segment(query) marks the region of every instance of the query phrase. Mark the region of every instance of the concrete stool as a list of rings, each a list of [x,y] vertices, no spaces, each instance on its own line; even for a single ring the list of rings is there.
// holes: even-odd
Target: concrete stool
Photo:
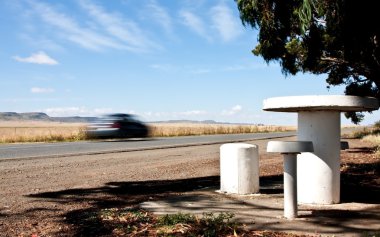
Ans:
[[[349,143],[346,141],[341,141],[341,150],[344,150],[349,149]]]
[[[284,160],[284,217],[289,219],[293,219],[297,217],[298,208],[297,207],[297,154],[300,154],[302,152],[313,152],[313,146],[312,142],[308,141],[269,141],[267,147],[267,152],[277,152],[283,154]]]
[[[220,178],[221,182],[220,191],[223,192],[237,194],[250,194],[259,192],[259,163],[258,146],[249,144],[241,143],[230,143],[224,144],[220,147]]]

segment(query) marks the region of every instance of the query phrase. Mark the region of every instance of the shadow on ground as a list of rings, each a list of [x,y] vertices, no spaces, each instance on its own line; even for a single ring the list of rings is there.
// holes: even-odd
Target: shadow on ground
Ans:
[[[65,223],[73,226],[75,233],[71,236],[98,236],[111,235],[113,229],[108,224],[103,222],[98,218],[101,212],[110,208],[137,208],[140,202],[158,200],[171,195],[178,195],[198,189],[215,186],[219,186],[219,176],[208,177],[174,180],[161,180],[130,182],[110,182],[101,187],[84,189],[70,189],[53,192],[47,192],[29,195],[28,197],[45,199],[45,201],[54,202],[64,205],[83,206],[84,202],[89,207],[84,209],[82,208],[66,213],[62,217]],[[34,210],[27,210],[29,212]]]
[[[84,189],[70,189],[54,192],[46,192],[30,195],[28,197],[50,202],[58,203],[62,205],[73,205],[75,210],[66,213],[60,218],[64,223],[73,227],[74,232],[71,236],[103,236],[112,235],[112,227],[98,218],[101,212],[110,208],[136,208],[140,203],[149,201],[149,202],[171,198],[178,199],[182,196],[195,190],[200,190],[211,187],[219,189],[220,176],[211,176],[207,177],[173,180],[160,180],[133,182],[110,182],[101,187]],[[380,162],[369,164],[348,164],[342,175],[342,184],[341,201],[345,203],[358,202],[372,204],[380,204],[380,197],[379,174]],[[303,216],[316,224],[335,227],[339,227],[343,231],[345,223],[355,220],[379,218],[379,210],[372,214],[369,212],[365,212],[338,210],[315,210]],[[282,176],[269,176],[260,178],[261,193],[270,196],[272,195],[281,197],[283,191],[282,186]],[[281,202],[276,206],[270,207],[262,205],[254,205],[240,201],[243,205],[241,211],[252,209],[272,211],[282,212]],[[264,229],[276,228],[279,222],[275,221],[272,223],[264,224],[255,226]],[[204,196],[193,200],[195,202],[201,201],[209,197]],[[203,212],[205,207],[199,206],[199,211]],[[349,227],[351,231],[356,231],[361,230]],[[234,213],[237,209],[230,209],[229,211]],[[30,215],[34,210],[28,210]],[[259,217],[260,213],[259,211],[255,214]],[[218,205],[218,201],[211,205]],[[231,200],[231,202],[236,202],[236,200]]]
[[[366,203],[371,204],[380,204],[380,162],[373,163],[365,163],[361,164],[349,163],[345,164],[346,168],[341,174],[341,201],[345,203],[354,202]]]

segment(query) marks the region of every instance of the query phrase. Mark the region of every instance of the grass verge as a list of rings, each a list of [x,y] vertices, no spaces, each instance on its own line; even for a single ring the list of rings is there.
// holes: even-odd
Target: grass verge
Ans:
[[[254,125],[244,125],[222,124],[204,124],[182,123],[167,123],[163,124],[149,124],[150,132],[151,136],[156,137],[186,136],[199,135],[229,134],[252,133],[262,133],[277,132],[294,131],[296,127],[286,126],[276,126]]]
[[[88,218],[97,218],[97,221],[103,223],[113,236],[156,236],[160,237],[191,236],[200,236],[207,237],[226,236],[279,237],[289,237],[306,236],[304,235],[298,235],[287,233],[268,231],[250,231],[245,229],[244,225],[236,223],[232,220],[234,215],[230,213],[205,213],[201,216],[185,213],[180,213],[160,216],[156,216],[143,210],[129,209],[120,209],[114,208],[112,209],[105,209],[94,215]]]
[[[353,138],[362,139],[362,140],[370,143],[375,146],[375,156],[378,158],[380,158],[380,121],[378,121],[371,127],[366,127],[361,130],[356,132],[352,134],[351,138]]]
[[[86,140],[90,139],[86,135],[86,124],[69,124],[42,122],[39,123],[35,122],[14,122],[10,123],[0,122],[0,143],[14,143],[37,142],[62,142]],[[174,123],[154,124],[148,124],[151,137],[167,137],[180,136],[203,135],[228,134],[251,133],[258,133],[294,131],[295,127],[275,126],[243,125],[217,124]]]
[[[84,127],[20,127],[8,128],[0,127],[0,143],[15,143],[38,142],[58,142],[87,140],[86,132]]]

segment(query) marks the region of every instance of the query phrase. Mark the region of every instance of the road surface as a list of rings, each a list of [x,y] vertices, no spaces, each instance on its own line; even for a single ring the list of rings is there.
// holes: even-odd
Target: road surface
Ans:
[[[0,160],[0,236],[31,236],[36,233],[40,236],[93,236],[95,235],[75,233],[76,227],[82,228],[75,219],[75,225],[65,222],[75,215],[81,220],[88,220],[82,215],[88,211],[114,207],[128,207],[140,200],[146,200],[160,196],[168,192],[180,189],[186,191],[206,185],[216,185],[219,172],[219,156],[220,142],[245,138],[253,140],[246,143],[259,145],[263,167],[260,169],[260,173],[281,174],[282,159],[280,154],[269,157],[265,152],[265,147],[269,140],[259,139],[264,136],[274,136],[275,134],[254,135],[255,138],[235,136],[222,136],[218,139],[212,136],[202,137],[187,137],[168,139],[156,139],[152,141],[91,142],[85,142],[65,144],[3,145],[1,151],[2,157],[9,157],[5,151],[9,154],[9,148],[14,150],[13,157],[29,154],[24,150],[30,151],[29,155],[46,154],[40,158],[27,159],[23,158],[4,158]],[[140,146],[140,142],[146,146],[156,147],[160,145],[172,146],[179,145],[169,149],[155,149],[124,152],[112,152],[99,154],[62,156],[61,157],[47,156],[48,151],[40,152],[49,148],[55,155],[59,149],[71,149],[79,144],[97,144],[108,149],[120,149],[120,145],[133,148]],[[196,142],[215,142],[209,145],[188,145]],[[285,138],[277,138],[275,140],[294,139],[294,136]],[[119,206],[114,205],[119,202]]]
[[[266,146],[270,139],[266,140],[262,137],[286,136],[292,133],[283,134],[253,134],[230,136],[209,136],[156,139],[149,141],[114,141],[42,144],[1,145],[0,174],[0,236],[31,236],[35,233],[39,236],[91,236],[81,233],[90,225],[96,231],[104,227],[104,223],[99,222],[97,218],[93,218],[112,208],[122,208],[135,207],[137,203],[149,200],[162,199],[168,195],[176,195],[211,185],[217,187],[220,173],[219,164],[219,151],[221,143],[241,139],[248,139],[247,143],[258,145],[260,157],[260,177],[279,177],[278,182],[282,183],[283,163],[282,155],[266,153]],[[378,223],[377,211],[373,209],[358,208],[357,203],[353,202],[352,207],[357,211],[368,210],[369,214],[364,214],[357,218],[357,212],[347,212],[349,208],[341,215],[342,220],[337,219],[335,227],[347,227],[346,215],[355,217],[350,223],[357,225],[359,220],[369,226],[374,223]],[[71,152],[79,152],[73,149],[82,144],[99,145],[98,150],[105,149],[114,149],[113,152],[87,155],[74,155],[48,156],[48,151],[55,155],[61,149]],[[358,159],[364,153],[351,152],[342,153],[343,158],[348,157],[345,162],[365,160],[372,155]],[[30,159],[20,158],[14,158],[28,153],[35,155],[41,154],[41,158]],[[323,212],[317,211],[311,223],[320,223],[320,219]],[[353,144],[350,139],[350,147],[363,148],[369,146],[365,144]],[[331,210],[327,210],[324,218],[331,221]],[[159,145],[177,147],[172,149],[158,149]],[[350,192],[360,193],[363,189],[348,188]],[[294,137],[277,138],[274,140],[294,140]],[[208,145],[193,145],[197,143],[215,143]],[[115,152],[121,148],[129,152]],[[304,226],[305,222],[300,221],[298,226]],[[325,226],[332,228],[329,221]],[[150,145],[149,151],[143,149]],[[11,158],[9,149],[13,150]],[[366,199],[372,195],[364,195]],[[277,222],[272,228],[279,226]],[[269,197],[264,195],[265,201]],[[258,212],[257,215],[266,216]],[[360,218],[372,219],[368,221]]]
[[[137,151],[189,146],[219,144],[231,142],[241,142],[262,139],[270,139],[293,136],[296,135],[296,132],[283,132],[281,133],[263,133],[241,134],[218,135],[196,136],[177,137],[165,138],[157,138],[141,140],[109,140],[93,141],[71,142],[49,143],[34,143],[16,144],[0,145],[0,160],[11,159],[33,158],[36,157],[61,157],[79,155],[90,155],[112,153],[132,151]]]

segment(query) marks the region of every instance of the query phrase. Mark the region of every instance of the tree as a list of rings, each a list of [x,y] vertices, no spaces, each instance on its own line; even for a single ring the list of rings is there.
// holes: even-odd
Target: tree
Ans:
[[[286,75],[290,74],[294,75],[299,72],[309,72],[315,74],[328,74],[326,81],[328,86],[345,85],[345,94],[350,95],[375,97],[380,101],[380,17],[377,6],[377,1],[365,0],[360,1],[356,0],[236,0],[243,26],[250,26],[258,30],[258,43],[252,52],[256,55],[262,56],[267,63],[271,61],[278,61],[282,68],[282,72]],[[364,117],[362,113],[345,113],[355,123],[360,122]]]

